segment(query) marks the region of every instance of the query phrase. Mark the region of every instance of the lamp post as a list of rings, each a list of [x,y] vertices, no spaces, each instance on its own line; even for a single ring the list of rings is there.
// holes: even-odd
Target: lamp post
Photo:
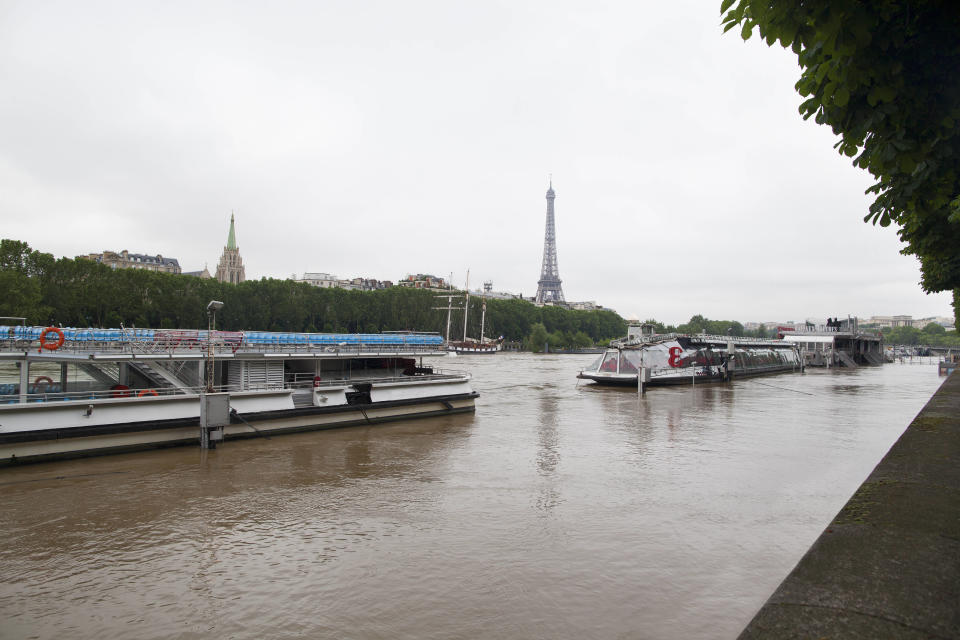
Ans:
[[[213,333],[215,325],[215,312],[223,307],[224,303],[220,301],[212,300],[207,305],[208,324],[207,347],[207,370],[206,393],[214,393],[214,350]]]

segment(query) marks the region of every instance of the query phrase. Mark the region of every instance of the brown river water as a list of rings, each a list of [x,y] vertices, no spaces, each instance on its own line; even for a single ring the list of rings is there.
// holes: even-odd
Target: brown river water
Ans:
[[[574,374],[596,356],[503,354],[444,359],[443,365],[472,371],[480,396],[475,414],[226,443],[212,452],[189,447],[0,469],[0,638],[305,638],[410,639],[561,638],[735,638],[942,382],[934,364],[894,364],[857,370],[811,370],[722,385],[652,389],[641,400],[634,391],[577,383]]]

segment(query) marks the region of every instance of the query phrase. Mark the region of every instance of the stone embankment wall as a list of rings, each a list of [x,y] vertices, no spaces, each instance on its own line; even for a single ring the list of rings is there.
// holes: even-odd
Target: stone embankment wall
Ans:
[[[742,633],[739,640],[768,639],[919,639],[960,638],[960,375],[952,374],[945,382]]]

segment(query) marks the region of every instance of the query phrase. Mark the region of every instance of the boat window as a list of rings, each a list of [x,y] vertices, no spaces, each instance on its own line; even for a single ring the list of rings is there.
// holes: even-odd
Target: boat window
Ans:
[[[590,371],[595,371],[599,369],[600,364],[603,359],[603,355],[592,362],[585,370]]]
[[[718,365],[720,360],[719,355],[711,349],[704,349],[696,352],[695,359],[696,366],[709,366]]]
[[[645,366],[649,368],[651,365],[649,351],[642,357],[643,352],[639,350],[623,350],[621,357],[621,372],[626,372],[635,373],[641,366]]]
[[[606,354],[603,362],[600,368],[600,371],[617,373],[617,367],[618,355],[616,351],[611,351]]]
[[[670,357],[669,349],[674,346],[677,346],[676,343],[665,343],[654,346],[644,354],[644,362],[646,366],[655,368],[666,368],[670,367],[669,361]]]

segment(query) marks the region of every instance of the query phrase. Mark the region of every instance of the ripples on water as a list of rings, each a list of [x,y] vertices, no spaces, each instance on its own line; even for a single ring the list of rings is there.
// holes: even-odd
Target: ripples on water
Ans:
[[[593,357],[503,354],[459,358],[454,365],[472,370],[480,397],[476,414],[227,443],[214,452],[182,448],[0,470],[0,567],[0,636],[7,638],[543,638],[733,638],[741,629],[942,382],[931,365],[890,365],[851,372],[817,370],[719,386],[653,389],[641,401],[634,390],[576,384],[575,373]]]

